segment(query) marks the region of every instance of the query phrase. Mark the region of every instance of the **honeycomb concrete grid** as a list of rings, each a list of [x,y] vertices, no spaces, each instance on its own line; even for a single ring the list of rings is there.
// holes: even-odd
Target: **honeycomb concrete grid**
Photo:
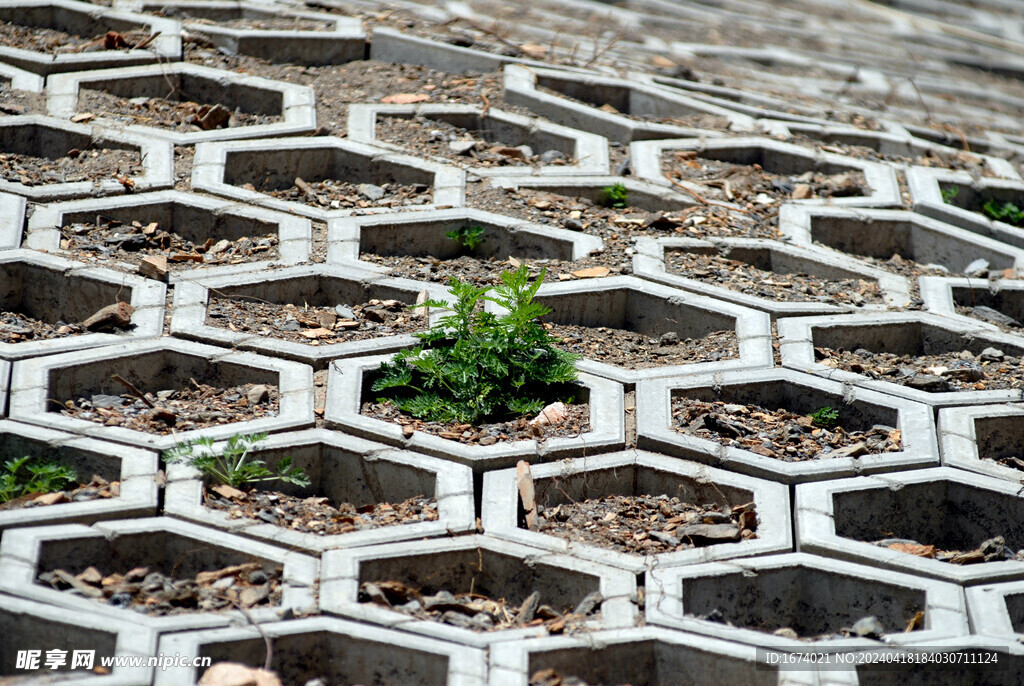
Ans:
[[[307,428],[313,424],[312,369],[307,365],[170,338],[161,338],[140,342],[119,344],[83,351],[22,360],[15,363],[11,385],[10,418],[95,438],[162,450],[169,449],[179,442],[202,437],[225,439],[237,433],[255,433]],[[136,386],[154,392],[165,386],[180,388],[196,377],[226,384],[259,383],[277,386],[280,394],[278,414],[273,416],[163,435],[151,434],[62,415],[53,411],[54,401],[62,404],[79,393],[122,393],[124,388],[112,379],[112,375],[120,375]]]
[[[836,314],[852,311],[880,309],[886,306],[901,306],[910,299],[910,282],[904,277],[867,266],[860,261],[810,246],[788,245],[777,241],[761,239],[725,238],[711,240],[691,238],[656,238],[639,237],[634,245],[633,271],[636,276],[769,313],[774,321],[779,317]],[[758,268],[773,272],[810,274],[824,279],[857,279],[877,283],[886,305],[836,305],[812,300],[772,300],[674,274],[666,268],[665,254],[674,251],[721,257],[748,263]]]
[[[360,410],[370,391],[370,375],[378,369],[381,363],[392,359],[388,354],[337,360],[331,363],[324,416],[325,426],[364,438],[421,452],[471,466],[476,472],[513,466],[520,460],[555,460],[565,457],[621,449],[625,441],[623,388],[621,384],[581,371],[577,383],[585,393],[590,410],[590,430],[574,437],[559,437],[499,442],[490,446],[466,445],[422,431],[415,431],[408,439],[403,432],[403,427],[398,424],[362,415]]]
[[[20,91],[26,91],[34,93],[42,93],[44,90],[45,78],[29,71],[23,70],[8,64],[0,64],[0,83],[4,83],[8,84],[10,89]]]
[[[1015,279],[990,279],[943,277],[921,277],[919,281],[921,297],[929,312],[957,319],[964,318],[980,328],[998,329],[1001,322],[1011,331],[1017,328],[1014,323],[1024,318],[1024,284]],[[970,311],[980,306],[996,310],[997,314],[993,320],[991,313],[987,313],[989,319]],[[962,315],[956,311],[960,307],[968,308],[968,312]]]
[[[737,371],[642,381],[637,387],[637,444],[639,448],[677,456],[725,469],[785,483],[799,483],[867,473],[882,472],[938,466],[939,457],[932,411],[925,405],[900,398],[784,369],[777,369]],[[672,402],[676,396],[729,403],[760,405],[772,410],[777,406],[801,414],[809,414],[823,405],[839,409],[845,425],[864,431],[876,425],[893,427],[901,431],[902,451],[890,453],[865,454],[855,457],[822,455],[817,459],[785,461],[673,430]]]
[[[649,624],[674,628],[717,638],[782,650],[803,647],[810,638],[818,650],[829,650],[829,643],[843,648],[877,646],[877,640],[837,635],[864,616],[876,616],[885,630],[885,643],[926,645],[937,639],[969,635],[969,630],[963,590],[957,584],[890,572],[882,578],[870,567],[798,552],[743,560],[732,560],[669,568],[659,567],[647,573],[645,614]],[[908,620],[920,611],[924,613],[923,627],[915,632],[904,631]],[[795,630],[802,638],[784,637],[773,630],[785,627]],[[703,617],[717,609],[724,623]]]
[[[631,162],[636,176],[652,183],[667,186],[672,183],[662,171],[662,155],[669,151],[693,151],[700,157],[739,164],[760,164],[765,171],[794,176],[810,171],[832,174],[854,171],[863,172],[868,190],[863,196],[816,198],[787,201],[797,205],[819,205],[869,207],[891,207],[901,205],[898,182],[894,168],[886,164],[849,158],[835,153],[815,151],[797,145],[756,137],[635,141],[630,146]]]
[[[234,240],[255,233],[275,233],[277,238],[277,259],[263,260],[244,264],[201,267],[168,275],[170,282],[254,271],[259,272],[273,266],[295,264],[308,261],[311,249],[312,222],[305,218],[203,195],[168,190],[128,196],[85,199],[37,206],[29,219],[24,243],[26,248],[57,254],[68,254],[60,248],[61,227],[77,222],[92,223],[98,215],[113,218],[127,225],[136,220],[144,225],[156,221],[167,229],[200,244],[209,238]]]
[[[386,151],[376,147],[332,137],[317,137],[201,143],[197,146],[193,164],[192,183],[194,189],[302,216],[323,220],[360,213],[365,214],[395,211],[391,208],[369,208],[362,210],[323,209],[276,198],[267,194],[241,187],[245,183],[271,183],[276,188],[289,188],[297,176],[309,181],[333,178],[359,183],[422,183],[432,188],[432,203],[406,206],[406,210],[429,210],[460,206],[464,203],[465,174],[462,170]]]
[[[156,617],[130,609],[120,609],[87,597],[46,587],[35,579],[38,574],[60,568],[76,575],[90,565],[100,565],[114,561],[128,570],[141,566],[151,566],[168,575],[196,573],[249,562],[260,562],[267,566],[282,566],[282,600],[278,605],[249,609],[255,623],[275,621],[286,611],[308,610],[316,604],[315,594],[320,562],[317,558],[166,517],[98,522],[90,526],[72,524],[24,528],[6,531],[0,544],[0,592],[52,605],[66,612],[90,614],[98,618],[124,621],[162,632],[224,626],[246,620],[239,611],[185,613]]]
[[[553,177],[525,176],[521,177],[492,177],[488,180],[491,186],[515,191],[523,188],[575,197],[582,197],[599,204],[603,195],[603,189],[609,186],[620,184],[626,188],[630,205],[649,212],[682,210],[695,206],[696,202],[691,196],[644,181],[622,176],[597,176]]]
[[[975,406],[939,409],[938,422],[940,449],[943,465],[962,469],[1019,483],[1024,475],[1011,459],[1024,455],[1024,406],[1016,404]]]
[[[646,570],[718,560],[790,551],[793,545],[786,486],[658,454],[631,450],[531,466],[536,503],[548,509],[557,504],[614,495],[660,495],[675,496],[686,502],[710,503],[731,507],[753,502],[758,510],[757,538],[681,551],[651,555],[637,555],[572,541],[527,529],[519,516],[520,499],[515,468],[485,473],[483,487],[483,527],[490,535],[631,571],[638,574]]]
[[[967,350],[978,356],[985,348],[993,347],[1012,355],[1024,355],[1024,338],[992,330],[966,318],[954,318],[918,312],[897,313],[893,312],[782,319],[778,322],[779,346],[783,366],[846,384],[853,385],[937,407],[1019,401],[1024,399],[1024,387],[1007,389],[948,391],[931,392],[829,366],[816,358],[815,348],[856,350],[862,348],[874,353],[885,352],[901,355],[930,355]]]
[[[381,444],[322,429],[276,434],[260,444],[252,455],[271,464],[284,457],[291,457],[294,465],[304,470],[315,483],[308,488],[293,490],[359,506],[381,502],[399,502],[418,495],[436,499],[438,518],[433,520],[327,535],[296,532],[285,527],[245,518],[232,519],[227,513],[203,506],[203,477],[195,468],[180,463],[168,465],[164,509],[166,514],[217,529],[297,550],[317,553],[327,549],[348,548],[455,534],[472,530],[475,526],[472,472],[468,467],[408,451],[400,451]],[[223,447],[215,444],[213,451]]]
[[[1024,505],[1019,492],[1020,484],[948,467],[902,472],[798,485],[796,491],[795,528],[798,550],[899,572],[971,586],[980,584],[1024,579],[1024,561],[998,560],[974,564],[954,564],[876,545],[866,540],[916,541],[943,550],[966,550],[996,536],[1003,536],[1008,547],[1015,551],[1021,547],[1021,509]]]
[[[83,482],[96,474],[111,482],[119,482],[119,490],[116,497],[0,511],[0,531],[22,527],[69,523],[90,523],[103,520],[154,516],[158,507],[158,454],[154,451],[119,445],[9,420],[0,420],[0,456],[5,460],[19,458],[26,455],[38,458],[43,457],[72,468]]]
[[[398,278],[387,278],[363,268],[361,263],[338,263],[330,265],[306,265],[282,268],[269,273],[254,272],[184,281],[175,286],[173,308],[170,326],[171,334],[183,338],[299,361],[323,370],[333,359],[392,352],[415,345],[417,341],[413,334],[394,334],[347,342],[327,343],[320,341],[295,342],[259,333],[236,331],[209,323],[208,313],[212,294],[225,298],[254,298],[267,303],[322,307],[344,303],[358,304],[370,299],[396,299],[411,307],[424,290],[430,299],[448,299],[448,289],[439,285]],[[429,308],[429,318],[414,314],[423,331],[447,312],[441,308]]]
[[[263,665],[265,645],[262,635],[270,636],[275,648],[272,668],[290,683],[304,683],[310,678],[326,676],[338,679],[340,683],[447,684],[451,686],[485,686],[487,671],[485,651],[430,638],[329,617],[315,617],[260,625],[260,632],[251,627],[213,629],[162,635],[160,649],[164,654],[209,655],[217,662],[230,661],[253,665]],[[185,683],[197,683],[198,669],[181,667],[163,670],[156,677],[155,686],[172,686]]]
[[[99,195],[115,195],[168,187],[173,183],[172,147],[170,143],[144,136],[37,115],[0,116],[0,153],[15,153],[56,159],[65,157],[74,148],[89,154],[105,147],[138,151],[143,172],[138,175],[104,179],[94,181],[60,182],[30,185],[17,181],[0,179],[0,191],[23,196],[33,203],[67,200]]]
[[[185,63],[177,63],[62,74],[49,77],[47,84],[47,110],[54,117],[68,119],[78,111],[81,92],[86,89],[100,90],[124,98],[147,97],[167,97],[169,89],[181,99],[204,103],[215,102],[233,111],[237,109],[247,113],[279,116],[282,120],[277,123],[235,126],[204,131],[179,131],[161,127],[125,123],[117,119],[117,115],[100,116],[93,120],[95,126],[127,131],[160,140],[167,140],[177,145],[190,145],[207,141],[219,141],[308,134],[316,130],[316,116],[313,90],[309,87]]]
[[[50,649],[66,650],[69,657],[76,650],[96,650],[95,664],[99,664],[99,656],[110,657],[114,655],[148,657],[156,654],[158,640],[157,631],[126,621],[83,613],[70,617],[66,609],[9,595],[0,594],[0,632],[6,637],[0,649],[0,675],[22,677],[26,675],[16,667],[18,650],[41,650],[41,670],[24,683],[58,683],[62,680],[42,664],[46,646]],[[153,682],[154,667],[132,665],[115,666],[108,674],[74,675],[73,682],[87,686],[145,686]],[[59,676],[68,673],[61,669]]]
[[[89,52],[53,54],[13,47],[0,47],[0,61],[44,77],[64,72],[129,66],[181,60],[182,46],[179,23],[172,20],[132,13],[117,9],[98,7],[91,3],[72,0],[16,0],[0,6],[0,20],[43,29],[52,29],[87,38],[104,34],[110,30],[123,32],[147,26],[151,35],[158,34],[145,48],[126,51],[104,50]]]
[[[412,633],[435,637],[473,647],[486,647],[498,642],[547,635],[545,626],[501,629],[479,632],[447,624],[418,619],[388,607],[359,601],[360,584],[381,579],[380,574],[426,592],[430,589],[466,592],[472,589],[486,593],[491,584],[500,584],[503,596],[514,606],[521,604],[535,587],[541,592],[541,602],[554,606],[575,606],[591,593],[600,592],[600,617],[585,620],[589,629],[615,629],[633,626],[637,620],[637,578],[631,572],[483,535],[470,535],[451,539],[404,542],[347,550],[330,550],[323,553],[320,589],[320,609],[326,613]]]
[[[114,333],[84,333],[65,337],[0,344],[0,358],[14,360],[157,337],[162,333],[166,289],[164,284],[137,276],[127,275],[105,268],[90,267],[59,257],[28,250],[0,251],[0,273],[3,277],[3,289],[0,293],[4,307],[25,312],[52,325],[60,321],[72,324],[82,322],[104,307],[123,301],[134,307],[130,320],[132,328]]]
[[[377,138],[376,127],[381,118],[394,117],[437,120],[472,131],[479,131],[485,140],[495,140],[511,146],[527,145],[538,155],[550,150],[561,153],[572,161],[563,165],[547,164],[532,166],[503,166],[487,167],[474,163],[468,157],[464,166],[477,176],[539,175],[600,175],[609,173],[608,142],[604,137],[552,123],[542,119],[527,117],[496,109],[486,110],[472,105],[421,104],[417,105],[352,105],[348,112],[348,139],[402,152],[408,152],[407,146],[382,141]]]

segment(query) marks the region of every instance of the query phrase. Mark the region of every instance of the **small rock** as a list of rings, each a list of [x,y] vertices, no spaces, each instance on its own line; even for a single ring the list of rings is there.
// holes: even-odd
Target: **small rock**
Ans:
[[[336,305],[335,312],[339,318],[344,319],[354,319],[355,317],[354,311],[350,307],[343,305]]]
[[[583,598],[578,605],[574,609],[572,613],[582,615],[588,615],[598,608],[603,601],[603,595],[598,591],[593,591]]]
[[[984,361],[997,361],[1002,360],[1005,356],[1004,351],[991,347],[987,347],[980,353],[979,358]]]
[[[449,149],[453,152],[459,155],[468,155],[470,151],[471,151],[477,147],[477,141],[471,140],[461,140],[457,141],[449,142]]]
[[[861,619],[856,622],[850,630],[855,635],[866,638],[881,638],[886,632],[885,628],[876,616],[869,616]]]
[[[119,396],[103,394],[95,394],[91,396],[90,401],[91,405],[95,408],[115,408],[120,407],[125,403],[125,399]]]
[[[131,323],[131,318],[135,310],[133,306],[125,302],[119,302],[105,307],[104,307],[82,322],[82,326],[89,330],[100,330],[108,328],[127,328]]]
[[[497,438],[494,436],[485,436],[478,441],[478,444],[482,446],[489,446],[494,444],[497,442]]]
[[[250,405],[257,405],[269,400],[269,388],[265,385],[260,384],[252,387],[247,394],[247,399]]]
[[[971,315],[998,325],[1021,328],[1022,324],[1016,320],[992,308],[985,306],[975,306],[970,309]]]
[[[369,200],[374,201],[379,200],[385,196],[385,190],[381,187],[373,184],[365,183],[360,183],[357,188],[358,192]]]
[[[988,260],[980,258],[971,262],[964,268],[963,272],[969,276],[979,277],[987,274],[990,264]]]
[[[914,374],[906,383],[907,387],[928,392],[943,392],[949,390],[949,383],[945,378],[938,376],[926,374]]]
[[[792,191],[792,198],[797,200],[802,199],[808,199],[813,198],[814,194],[813,189],[809,184],[797,184]]]
[[[534,419],[530,420],[530,425],[541,426],[552,424],[557,424],[564,420],[567,416],[567,408],[565,404],[561,402],[555,402],[545,407]]]
[[[582,222],[576,219],[566,218],[561,220],[562,226],[568,230],[577,231],[582,231],[583,227]]]
[[[773,635],[789,639],[799,639],[799,635],[796,631],[791,628],[787,627],[783,627],[774,631]]]
[[[663,334],[659,339],[659,343],[664,346],[671,345],[675,345],[679,343],[679,339],[678,332],[670,331]]]
[[[239,663],[223,662],[213,665],[204,672],[202,677],[198,682],[199,686],[282,686],[282,683],[274,672],[247,666]]]
[[[540,155],[540,162],[544,164],[550,164],[557,160],[561,160],[565,159],[565,155],[561,152],[557,150],[547,150]]]

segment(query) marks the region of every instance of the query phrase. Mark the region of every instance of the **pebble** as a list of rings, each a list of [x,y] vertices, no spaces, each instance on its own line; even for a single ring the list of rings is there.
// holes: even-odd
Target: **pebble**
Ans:
[[[851,629],[852,633],[858,636],[866,638],[881,638],[886,632],[885,628],[876,616],[869,616],[860,619],[855,623]]]
[[[252,405],[258,405],[269,399],[269,388],[266,386],[261,384],[252,387],[247,394],[247,400]]]
[[[565,159],[565,155],[561,152],[557,150],[547,150],[540,155],[540,161],[545,164],[550,164],[557,160],[561,160]]]
[[[380,200],[386,194],[383,187],[367,183],[362,183],[357,186],[358,192],[365,197],[372,201]]]

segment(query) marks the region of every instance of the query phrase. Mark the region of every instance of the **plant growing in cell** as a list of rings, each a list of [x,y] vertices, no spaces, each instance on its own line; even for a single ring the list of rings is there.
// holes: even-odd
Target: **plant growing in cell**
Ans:
[[[75,485],[77,477],[75,469],[54,462],[28,456],[5,461],[0,472],[0,503],[4,503],[29,494],[42,494],[56,492]]]
[[[483,240],[483,236],[485,229],[479,225],[463,225],[456,229],[445,234],[449,238],[454,240],[459,244],[460,251],[469,252],[473,252],[480,244]]]
[[[833,428],[839,424],[840,414],[838,409],[827,406],[819,408],[810,415],[813,425],[823,428]]]
[[[625,208],[628,203],[628,190],[623,183],[616,183],[616,184],[602,188],[601,193],[601,204],[607,207],[616,208]]]
[[[183,462],[197,469],[212,480],[235,487],[251,484],[278,481],[306,487],[311,483],[303,470],[293,466],[290,456],[282,458],[271,471],[262,460],[251,458],[249,454],[254,446],[267,438],[267,433],[244,435],[237,434],[229,438],[219,453],[213,449],[214,441],[208,437],[180,443],[162,454],[163,460],[169,463]],[[196,453],[196,447],[203,449]]]

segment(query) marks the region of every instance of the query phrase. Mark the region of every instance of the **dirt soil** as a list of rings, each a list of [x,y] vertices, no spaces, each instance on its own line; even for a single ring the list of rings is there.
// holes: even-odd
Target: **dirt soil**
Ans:
[[[229,29],[248,31],[327,31],[332,28],[328,22],[297,17],[279,16],[281,17],[269,16],[258,18],[240,18],[220,21],[199,17],[188,17],[188,9],[177,13],[173,9],[158,13],[163,16],[174,17],[191,24],[207,24]]]
[[[613,495],[550,507],[538,506],[535,530],[570,541],[587,543],[621,552],[646,555],[678,551],[722,543],[756,538],[757,518],[755,505],[751,502],[722,512],[717,506],[685,502],[676,497],[646,495],[636,496]]]
[[[277,123],[282,121],[282,116],[274,114],[251,114],[231,107],[229,103],[200,103],[182,99],[185,94],[178,93],[174,98],[173,88],[167,97],[141,97],[126,98],[96,89],[81,89],[77,108],[78,112],[111,119],[126,125],[141,125],[173,130],[185,133],[198,131]]]
[[[115,179],[121,182],[129,192],[135,183],[128,177],[142,175],[143,169],[139,151],[119,149],[83,150],[73,149],[60,157],[42,157],[12,153],[0,153],[0,177],[7,181],[32,186],[48,185],[57,183],[92,182]]]
[[[709,130],[726,131],[730,128],[728,118],[708,113],[696,112],[692,114],[673,117],[657,117],[646,115],[638,115],[621,112],[612,105],[608,103],[597,104],[575,98],[566,94],[543,85],[538,84],[537,91],[556,96],[562,99],[594,108],[612,114],[619,114],[635,121]]]
[[[737,358],[740,354],[735,331],[717,331],[697,339],[682,339],[673,331],[654,338],[627,330],[608,327],[591,327],[555,324],[547,327],[551,334],[562,341],[562,346],[569,351],[603,363],[616,365],[630,369],[642,369],[670,365],[687,364]]]
[[[62,321],[51,323],[17,312],[7,311],[0,311],[0,342],[7,343],[18,343],[33,340],[46,340],[77,335],[86,332],[83,328],[74,324],[68,324]]]
[[[462,128],[441,120],[422,116],[412,117],[383,116],[378,119],[376,134],[378,140],[403,147],[406,153],[424,157],[439,157],[450,163],[484,167],[558,165],[572,164],[574,160],[557,150],[535,150],[527,145],[515,146],[497,139],[489,132]]]
[[[748,263],[716,255],[707,255],[679,250],[665,250],[666,270],[670,273],[720,286],[746,294],[777,301],[806,302],[818,302],[834,305],[850,305],[879,304],[884,302],[881,290],[876,282],[862,279],[850,279],[836,280],[820,278],[806,273],[779,272],[760,269]]]
[[[487,631],[542,626],[553,634],[585,628],[584,622],[600,618],[601,593],[595,591],[584,598],[574,607],[554,608],[545,604],[540,604],[541,596],[539,591],[532,592],[519,606],[503,598],[493,598],[480,593],[455,593],[442,589],[431,595],[425,595],[397,581],[379,580],[372,582],[365,582],[360,586],[359,601],[363,603],[374,603],[412,616],[417,619],[433,621],[478,631]]]
[[[45,94],[41,93],[35,93],[28,91],[11,89],[10,81],[0,80],[0,114],[9,115],[38,114],[46,114]]]
[[[784,408],[771,409],[755,405],[731,404],[717,401],[705,402],[677,395],[672,401],[673,427],[676,431],[756,453],[763,456],[788,462],[846,457],[895,452],[902,450],[901,432],[893,427],[876,426],[865,431],[844,429],[841,408],[837,422],[827,428],[815,423],[811,416],[797,414]]]
[[[37,493],[31,493],[0,504],[0,512],[17,509],[25,509],[74,502],[84,502],[93,500],[114,498],[120,495],[120,481],[109,482],[98,475],[93,475],[91,480],[87,483],[82,483],[72,489],[41,494]]]
[[[997,326],[1000,330],[1010,334],[1019,335],[1024,325],[1020,322],[1000,311],[986,306],[969,306],[957,305],[955,309],[956,313],[960,315],[979,319]]]
[[[423,431],[432,435],[470,445],[489,446],[501,441],[511,441],[535,439],[541,441],[553,438],[574,438],[590,430],[590,412],[589,403],[566,404],[567,416],[560,423],[541,426],[529,424],[530,418],[522,418],[506,422],[487,423],[476,426],[454,422],[450,423],[428,422],[403,414],[391,402],[363,402],[361,413],[365,416],[402,425],[405,435],[411,436],[413,431]]]
[[[306,181],[300,177],[296,177],[295,183],[287,188],[268,188],[264,186],[258,188],[248,183],[241,185],[244,189],[257,191],[284,200],[301,202],[314,207],[332,210],[340,209],[415,206],[429,204],[432,200],[432,188],[424,184],[405,184],[387,183],[380,186],[367,183],[353,183],[337,179],[327,179],[316,181]]]
[[[227,512],[230,519],[250,519],[272,524],[300,532],[321,535],[337,535],[389,526],[438,520],[436,499],[416,496],[397,503],[375,503],[358,506],[348,503],[333,503],[326,497],[310,497],[302,498],[277,492],[257,490],[244,491],[226,486],[214,486],[205,488],[204,503],[206,507]]]
[[[164,435],[184,431],[267,417],[276,416],[279,409],[279,394],[276,386],[248,384],[227,388],[195,383],[191,387],[162,390],[144,395],[154,407],[131,394],[117,396],[98,394],[66,401],[60,410],[63,415],[104,425]]]
[[[904,553],[948,563],[960,565],[976,564],[989,562],[1016,561],[1024,561],[1024,550],[1015,551],[1007,545],[1003,536],[998,536],[983,541],[977,548],[965,551],[957,550],[945,550],[933,545],[924,545],[910,539],[900,539],[890,538],[873,541],[874,545]]]
[[[50,54],[84,53],[111,50],[129,50],[142,42],[150,36],[149,29],[141,28],[122,33],[114,31],[92,37],[86,37],[47,28],[41,28],[0,21],[0,46],[28,50]]]
[[[311,307],[255,301],[238,297],[224,297],[212,296],[208,307],[206,324],[235,331],[260,333],[289,341],[314,345],[340,343],[424,331],[427,327],[427,322],[409,310],[407,304],[399,301],[374,299],[351,306],[344,304],[333,307]]]
[[[39,573],[36,583],[90,598],[119,609],[129,609],[151,616],[165,616],[202,612],[234,610],[240,605],[243,609],[279,605],[282,597],[283,567],[265,568],[263,563],[253,562],[199,573],[193,577],[182,578],[140,567],[120,572],[110,572],[91,567],[76,575],[60,569]]]
[[[860,348],[853,351],[815,347],[815,356],[819,364],[929,392],[950,392],[988,390],[1024,389],[1024,369],[1021,358],[1008,355],[993,347],[987,348],[977,355],[967,350],[934,355],[897,355],[890,353],[877,353]]]

